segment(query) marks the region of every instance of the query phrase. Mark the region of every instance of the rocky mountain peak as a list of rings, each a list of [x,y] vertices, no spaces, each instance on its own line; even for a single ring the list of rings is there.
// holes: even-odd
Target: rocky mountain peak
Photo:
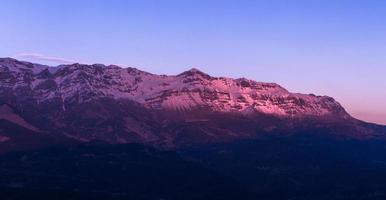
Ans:
[[[213,78],[207,74],[196,68],[192,68],[188,70],[179,74],[178,76],[189,77],[201,77],[207,79]]]

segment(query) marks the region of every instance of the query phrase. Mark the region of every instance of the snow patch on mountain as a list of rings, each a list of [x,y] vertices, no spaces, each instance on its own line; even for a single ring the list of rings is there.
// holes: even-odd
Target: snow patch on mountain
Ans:
[[[2,143],[10,140],[10,138],[9,137],[0,135],[0,143]]]
[[[21,117],[15,113],[14,112],[12,108],[7,105],[3,105],[1,106],[0,107],[0,119],[6,120],[10,122],[14,123],[20,126],[36,132],[37,132],[40,130],[27,122]]]

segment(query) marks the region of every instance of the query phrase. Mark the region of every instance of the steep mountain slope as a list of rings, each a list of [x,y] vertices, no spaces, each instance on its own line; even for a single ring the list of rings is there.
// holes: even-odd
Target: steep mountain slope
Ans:
[[[9,121],[41,131],[82,141],[99,140],[114,143],[138,142],[172,147],[184,145],[230,141],[246,138],[255,138],[265,134],[281,134],[288,135],[305,130],[324,129],[326,135],[363,138],[383,137],[385,128],[365,123],[350,117],[341,105],[331,97],[291,93],[277,84],[258,82],[246,79],[237,79],[212,77],[196,69],[192,69],[175,76],[156,75],[133,68],[122,68],[114,65],[106,66],[98,64],[90,65],[76,64],[51,67],[5,58],[0,60],[0,104],[4,113],[12,109],[12,114],[18,120],[7,115]]]

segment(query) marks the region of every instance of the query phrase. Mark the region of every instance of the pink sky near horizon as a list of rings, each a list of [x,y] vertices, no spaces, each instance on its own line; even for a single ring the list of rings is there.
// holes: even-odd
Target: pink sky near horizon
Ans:
[[[349,113],[353,116],[357,118],[368,122],[375,123],[383,125],[386,125],[386,114],[380,113]]]

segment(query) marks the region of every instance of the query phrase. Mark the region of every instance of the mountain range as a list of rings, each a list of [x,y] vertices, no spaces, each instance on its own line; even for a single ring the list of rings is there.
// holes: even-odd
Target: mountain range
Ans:
[[[331,97],[308,94],[291,93],[278,84],[259,82],[243,78],[236,79],[221,77],[214,77],[194,68],[176,75],[156,75],[133,68],[124,68],[113,65],[106,66],[101,64],[87,65],[78,63],[53,67],[21,61],[10,58],[1,58],[0,63],[0,120],[4,125],[0,130],[0,141],[5,152],[8,142],[15,148],[26,141],[18,141],[17,136],[12,133],[16,127],[18,133],[28,137],[35,136],[37,146],[44,137],[44,141],[70,141],[85,142],[96,141],[114,144],[131,143],[139,143],[171,149],[181,147],[204,144],[233,142],[238,140],[258,138],[268,135],[289,136],[310,130],[310,134],[318,134],[325,137],[367,139],[372,138],[385,138],[385,127],[360,121],[350,116],[341,105]]]
[[[237,79],[211,76],[197,69],[192,69],[176,75],[156,75],[133,68],[124,68],[113,65],[87,65],[78,63],[53,67],[7,58],[0,58],[0,199],[31,199],[176,199],[256,199],[279,200],[287,199],[302,200],[314,199],[321,200],[347,200],[386,199],[386,127],[361,121],[349,115],[341,105],[331,97],[308,94],[291,93],[278,84],[259,82],[243,78]]]

